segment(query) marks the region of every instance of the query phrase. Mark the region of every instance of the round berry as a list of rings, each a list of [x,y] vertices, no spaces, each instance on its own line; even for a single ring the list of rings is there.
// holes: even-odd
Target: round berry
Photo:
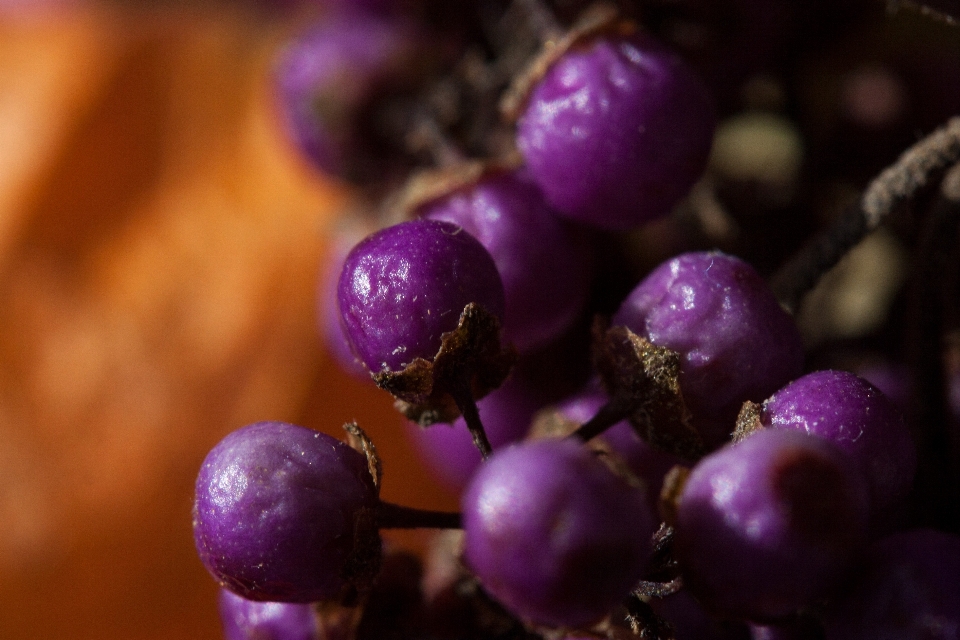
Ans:
[[[329,435],[281,422],[259,422],[230,433],[206,456],[197,479],[193,516],[194,539],[202,562],[221,585],[252,601],[311,602],[335,597],[345,588],[358,585],[363,576],[352,574],[352,565],[369,567],[379,556],[379,539],[373,518],[379,499],[364,456]]]
[[[612,320],[614,325],[622,325],[656,345],[677,351],[681,359],[679,384],[695,425],[709,446],[723,442],[732,430],[737,415],[744,401],[761,402],[780,387],[800,374],[803,362],[803,346],[799,332],[793,320],[780,306],[771,290],[751,266],[738,258],[718,252],[699,252],[680,255],[658,266],[629,294]]]
[[[374,233],[356,246],[345,259],[338,286],[338,304],[346,335],[354,351],[371,372],[400,371],[416,358],[432,360],[440,348],[442,334],[456,328],[465,306],[474,302],[502,320],[504,312],[504,291],[496,266],[488,251],[472,236],[457,225],[443,221],[418,219],[393,226]]]
[[[760,418],[764,426],[801,431],[827,439],[849,455],[867,480],[873,510],[883,513],[904,499],[911,488],[916,467],[916,450],[910,434],[899,411],[883,393],[855,374],[843,371],[824,370],[811,373],[791,382],[764,402]]]
[[[584,223],[611,229],[628,229],[667,214],[688,191],[705,169],[715,125],[714,105],[707,89],[682,60],[646,33],[599,36],[566,52],[548,71],[531,93],[526,109],[518,123],[517,144],[534,179],[542,188],[549,202],[562,213]]]
[[[340,12],[329,19],[316,24],[286,44],[279,54],[274,75],[276,101],[283,126],[296,147],[322,171],[339,176],[356,173],[358,167],[368,167],[383,161],[361,133],[359,114],[373,97],[403,76],[401,72],[413,56],[417,40],[411,25],[403,21],[362,11]]]
[[[717,615],[763,621],[780,618],[827,595],[845,573],[865,535],[868,504],[864,479],[841,451],[823,439],[791,431],[768,429],[755,433],[737,445],[729,445],[701,460],[693,469],[682,490],[676,513],[675,551],[687,586],[703,605]]]
[[[960,636],[960,539],[957,535],[926,529],[921,529],[891,535],[874,545],[857,579],[842,601],[837,604],[826,618],[826,640],[952,640]]]
[[[630,591],[639,579],[645,562],[649,556],[653,522],[642,491],[618,478],[579,443],[566,440],[537,440],[498,451],[481,467],[466,490],[462,503],[465,561],[487,591],[515,614],[530,621],[557,626],[579,627],[599,620]]]

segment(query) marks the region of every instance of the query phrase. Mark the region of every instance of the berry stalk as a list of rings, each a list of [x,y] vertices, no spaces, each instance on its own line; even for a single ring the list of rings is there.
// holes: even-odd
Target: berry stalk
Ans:
[[[382,529],[402,529],[425,528],[453,529],[461,528],[461,514],[454,512],[442,512],[408,507],[387,502],[381,500],[377,512],[377,528]]]

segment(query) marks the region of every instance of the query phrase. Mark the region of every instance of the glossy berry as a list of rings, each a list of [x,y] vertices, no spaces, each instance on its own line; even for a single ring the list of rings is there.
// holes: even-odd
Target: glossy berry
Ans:
[[[511,171],[487,175],[474,185],[454,192],[420,209],[421,214],[433,219],[445,220],[459,225],[477,238],[491,254],[496,264],[504,286],[506,306],[504,325],[504,338],[523,352],[544,345],[559,336],[574,323],[586,301],[591,280],[591,257],[585,241],[571,232],[546,202],[539,188],[528,179],[524,172]]]
[[[369,236],[352,250],[345,261],[338,285],[338,303],[343,324],[354,351],[371,372],[399,371],[416,358],[433,359],[440,347],[442,334],[457,328],[460,315],[467,304],[476,303],[502,320],[504,311],[503,287],[493,259],[480,243],[460,227],[449,222],[419,219],[384,229]]]
[[[379,554],[378,536],[372,517],[378,503],[377,493],[364,456],[329,435],[281,422],[259,422],[230,433],[206,456],[197,479],[193,517],[194,538],[201,560],[221,585],[250,600],[288,602],[312,602],[337,596],[343,589],[356,585],[350,568],[374,548],[373,554]]]
[[[525,111],[518,122],[517,144],[536,182],[541,186],[549,202],[565,215],[585,223],[611,229],[628,229],[667,214],[688,191],[704,170],[711,145],[715,123],[714,104],[706,88],[682,60],[648,35],[639,32],[628,35],[608,35],[596,38],[566,52],[548,71],[532,92]]]
[[[764,621],[781,618],[828,595],[848,568],[865,536],[868,504],[864,480],[842,452],[823,439],[791,431],[768,429],[755,433],[737,445],[729,445],[701,460],[693,469],[683,489],[677,507],[675,551],[690,592],[715,615]]]
[[[723,441],[733,429],[736,417],[744,401],[761,402],[777,389],[800,374],[803,361],[803,348],[799,332],[792,318],[782,309],[768,286],[750,265],[735,257],[717,252],[699,252],[680,255],[658,266],[628,296],[612,319],[613,324],[625,326],[654,344],[678,352],[681,359],[679,382],[684,399],[698,429],[708,444],[715,445]]]
[[[960,636],[960,536],[922,528],[892,535],[874,545],[858,577],[844,597],[827,616],[826,640],[954,640]]]
[[[320,640],[321,636],[319,626],[312,606],[308,604],[251,601],[243,598],[225,589],[221,589],[219,596],[219,607],[225,640]]]
[[[531,621],[550,625],[576,627],[598,621],[629,592],[638,579],[649,555],[653,521],[641,490],[620,480],[579,443],[565,440],[537,440],[498,451],[477,472],[467,489],[462,502],[464,537],[464,560],[487,591],[514,614]]]
[[[874,511],[885,512],[905,498],[912,485],[916,466],[916,451],[910,434],[899,411],[883,393],[861,378],[849,372],[827,370],[810,373],[790,383],[763,403],[761,422],[766,426],[801,431],[827,439],[849,455],[867,480]]]

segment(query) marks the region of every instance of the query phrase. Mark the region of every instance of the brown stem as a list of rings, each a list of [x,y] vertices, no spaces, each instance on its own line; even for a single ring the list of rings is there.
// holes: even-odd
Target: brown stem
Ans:
[[[484,429],[475,400],[468,384],[464,382],[456,385],[450,392],[471,434],[474,444],[485,461],[493,451]]]
[[[617,398],[613,398],[603,406],[600,409],[597,414],[567,437],[570,438],[576,438],[584,442],[586,442],[599,435],[628,416],[630,412],[630,408],[628,404]]]
[[[856,204],[845,211],[833,225],[782,266],[772,279],[772,286],[782,304],[790,310],[795,311],[804,295],[854,246],[868,233],[874,230],[903,202],[913,197],[949,166],[960,160],[960,117],[955,117],[902,154],[895,163],[880,173],[867,187]]]
[[[461,517],[460,513],[432,511],[402,506],[380,500],[377,516],[377,526],[381,529],[441,528],[446,529],[461,528]]]

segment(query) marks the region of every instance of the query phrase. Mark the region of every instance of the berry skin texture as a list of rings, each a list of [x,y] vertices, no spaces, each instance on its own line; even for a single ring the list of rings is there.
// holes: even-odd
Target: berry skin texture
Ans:
[[[442,334],[456,328],[464,307],[472,301],[502,320],[504,315],[504,293],[501,280],[491,255],[475,238],[458,226],[448,222],[420,219],[392,226],[370,235],[356,246],[345,259],[338,286],[338,304],[346,335],[354,351],[371,372],[400,371],[416,358],[433,359],[440,347]]]
[[[861,378],[849,372],[825,370],[811,373],[793,381],[764,402],[760,419],[764,426],[801,431],[826,439],[851,456],[868,482],[873,511],[883,513],[901,502],[909,494],[916,468],[916,450],[910,434],[899,411],[884,394]]]
[[[693,423],[709,446],[715,446],[723,442],[732,430],[742,403],[748,400],[760,402],[802,372],[803,346],[799,332],[793,320],[780,306],[769,287],[749,264],[735,257],[718,252],[697,252],[680,255],[658,266],[626,298],[612,320],[613,325],[622,325],[656,345],[677,351],[681,358],[679,382],[684,399],[693,417]]]
[[[225,589],[221,589],[219,597],[219,607],[225,640],[320,640],[321,636],[318,623],[311,605],[303,604],[268,602],[258,602],[247,600]]]
[[[194,539],[202,562],[221,585],[250,600],[306,603],[335,597],[345,588],[355,585],[347,567],[374,546],[378,552],[378,536],[372,517],[378,504],[378,495],[364,456],[329,435],[281,422],[258,422],[228,434],[207,456],[198,475],[193,515]]]
[[[669,213],[703,173],[711,146],[716,117],[714,105],[707,89],[681,59],[645,33],[599,37],[565,53],[548,71],[531,93],[526,110],[518,122],[517,143],[531,173],[549,201],[561,213],[584,223],[615,230],[632,228]]]
[[[563,440],[538,440],[495,452],[474,476],[463,497],[464,562],[474,572],[485,589],[513,613],[528,621],[555,626],[579,627],[598,621],[636,585],[649,554],[653,520],[645,502],[643,491],[620,480],[579,443]]]
[[[822,597],[827,597],[846,572],[865,536],[868,506],[865,481],[841,451],[825,440],[793,431],[769,429],[756,432],[737,445],[728,445],[698,462],[684,485],[677,508],[675,550],[686,584],[696,598],[714,615],[764,622],[781,618]]]

